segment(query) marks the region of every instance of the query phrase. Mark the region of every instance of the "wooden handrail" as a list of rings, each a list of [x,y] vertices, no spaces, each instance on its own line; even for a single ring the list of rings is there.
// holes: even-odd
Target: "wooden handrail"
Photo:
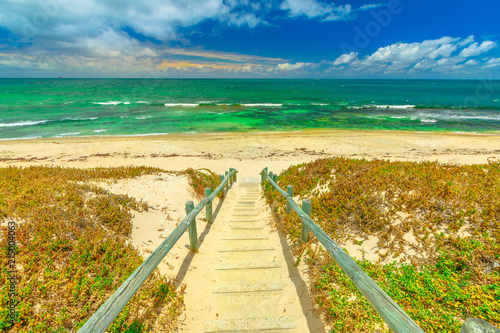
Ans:
[[[209,195],[202,200],[198,205],[188,212],[188,214],[172,232],[157,248],[130,276],[78,331],[79,333],[96,332],[101,333],[107,329],[137,291],[174,245],[190,225],[195,223],[195,218],[202,209],[215,198],[219,191],[223,191],[226,184],[230,181],[236,181],[236,170],[231,168],[229,172],[226,172],[226,176],[222,179],[219,186]],[[197,249],[197,244],[193,244],[193,240],[191,240],[191,249]]]
[[[296,212],[303,222],[303,227],[308,228],[316,237],[330,254],[335,261],[339,266],[348,276],[387,324],[393,332],[424,332],[404,311],[401,307],[394,302],[391,297],[380,288],[374,280],[370,278],[352,258],[336,243],[315,223],[307,213],[303,211],[293,199],[291,195],[279,187],[276,182],[275,174],[272,180],[269,174],[266,167],[261,173],[261,180],[264,181],[267,179],[279,193],[285,197],[289,206]]]

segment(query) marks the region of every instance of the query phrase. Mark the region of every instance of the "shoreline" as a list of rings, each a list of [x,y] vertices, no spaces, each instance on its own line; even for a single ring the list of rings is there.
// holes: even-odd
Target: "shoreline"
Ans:
[[[461,136],[500,137],[500,131],[469,132],[457,131],[429,131],[407,130],[363,129],[300,129],[302,130],[284,131],[256,131],[234,132],[205,132],[207,133],[195,132],[167,133],[135,134],[99,135],[81,136],[38,137],[30,138],[8,138],[0,139],[0,145],[4,143],[22,143],[52,141],[68,141],[87,140],[112,141],[116,140],[145,139],[174,139],[199,138],[210,138],[220,136],[229,137],[234,136],[238,137],[245,136],[261,136],[300,135],[337,134],[350,133],[355,134],[359,133],[374,134],[396,134],[401,135],[424,134]]]
[[[474,164],[487,163],[493,159],[500,160],[500,134],[495,135],[444,133],[433,133],[398,131],[305,130],[300,132],[219,133],[202,134],[196,133],[173,135],[146,136],[113,136],[52,138],[0,141],[0,167],[13,166],[48,165],[82,168],[133,165],[153,166],[172,171],[180,171],[189,168],[208,168],[217,172],[233,167],[241,171],[243,176],[253,176],[266,166],[276,173],[293,165],[312,161],[319,158],[344,157],[363,159],[387,159],[397,161],[437,161],[445,163]]]

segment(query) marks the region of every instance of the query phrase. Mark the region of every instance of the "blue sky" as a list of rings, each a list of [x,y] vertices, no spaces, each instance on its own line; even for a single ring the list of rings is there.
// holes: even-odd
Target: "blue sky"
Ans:
[[[499,0],[433,0],[330,1],[308,0],[281,0],[259,1],[231,0],[78,0],[0,0],[0,77],[152,77],[333,78],[437,78],[500,79],[500,26],[498,19],[500,4]]]

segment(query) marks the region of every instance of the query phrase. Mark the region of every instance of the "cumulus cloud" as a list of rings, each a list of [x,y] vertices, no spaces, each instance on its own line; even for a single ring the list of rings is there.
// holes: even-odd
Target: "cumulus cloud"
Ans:
[[[493,41],[485,41],[480,44],[474,41],[474,36],[470,36],[464,39],[446,36],[442,38],[411,43],[397,43],[382,47],[370,54],[360,58],[358,53],[354,52],[343,54],[333,61],[333,67],[329,70],[337,73],[341,71],[355,73],[362,72],[366,74],[406,74],[430,72],[436,72],[453,74],[461,72],[470,74],[473,69],[482,70],[493,67],[496,62],[486,57],[479,57],[498,45]],[[467,59],[475,56],[475,59]]]
[[[161,40],[176,38],[176,27],[193,25],[209,18],[217,18],[228,14],[232,8],[224,4],[222,0],[187,0],[183,1],[167,0],[151,0],[142,2],[130,0],[117,1],[113,0],[83,0],[76,3],[66,0],[47,0],[45,1],[24,1],[20,2],[6,1],[0,5],[2,11],[10,14],[3,17],[2,25],[17,35],[28,38],[45,39],[67,39],[98,34],[99,30],[108,27],[119,29],[125,26],[130,27],[139,33]]]
[[[277,65],[277,69],[281,71],[294,71],[303,68],[306,64],[302,62],[299,62],[294,64],[288,63],[281,63]]]
[[[62,71],[71,67],[101,70],[108,65],[110,72],[123,68],[128,72],[141,69],[156,68],[168,58],[174,62],[184,55],[215,59],[219,62],[248,62],[276,64],[287,60],[229,53],[177,48],[173,49],[167,45],[173,41],[189,44],[179,32],[181,28],[195,25],[207,19],[216,21],[223,25],[253,28],[266,22],[260,18],[261,13],[270,9],[245,0],[150,0],[146,1],[128,0],[81,0],[77,3],[66,0],[45,0],[39,1],[17,0],[0,1],[0,28],[8,31],[10,36],[0,41],[0,50],[13,55],[0,59],[0,67],[5,68],[33,69],[48,68]],[[28,59],[16,57],[17,50],[33,55],[33,59]],[[216,66],[227,66],[222,63]]]
[[[464,49],[460,52],[460,56],[467,58],[470,57],[476,56],[489,51],[490,50],[498,46],[495,42],[491,41],[485,41],[479,45],[477,42]]]
[[[500,58],[492,58],[488,60],[484,67],[489,69],[496,68],[500,68]]]
[[[339,65],[348,64],[357,59],[358,55],[358,53],[356,52],[352,52],[348,54],[343,54],[339,57],[333,62],[333,65],[337,66]]]
[[[207,50],[194,47],[180,47],[190,43],[184,28],[194,26],[206,20],[217,23],[217,28],[230,26],[238,29],[272,25],[275,18],[283,19],[283,15],[293,19],[300,17],[324,22],[353,19],[359,13],[383,6],[379,3],[366,4],[355,8],[348,3],[341,5],[319,0],[276,0],[264,2],[245,0],[150,0],[146,1],[130,0],[80,0],[76,2],[65,0],[2,0],[0,4],[0,30],[9,32],[10,36],[0,39],[0,69],[51,71],[69,71],[76,69],[91,73],[116,72],[132,73],[150,70],[175,71],[219,71],[265,73],[284,75],[323,75],[349,73],[402,73],[468,71],[474,69],[497,69],[500,65],[499,58],[488,58],[488,52],[499,45],[494,41],[475,41],[474,35],[464,38],[445,37],[413,43],[396,43],[383,47],[368,55],[361,55],[362,51],[343,54],[333,60],[327,59],[319,63],[295,62],[285,59]]]

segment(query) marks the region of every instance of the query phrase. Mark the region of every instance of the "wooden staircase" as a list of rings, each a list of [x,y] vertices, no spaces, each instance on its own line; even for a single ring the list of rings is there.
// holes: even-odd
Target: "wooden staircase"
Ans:
[[[271,232],[270,227],[259,218],[257,202],[261,196],[259,178],[243,178],[235,191],[239,195],[237,204],[229,221],[231,235],[222,238],[218,252],[218,263],[216,267],[216,284],[212,291],[216,303],[218,319],[203,321],[204,332],[264,332],[268,333],[277,332],[308,332],[306,320],[301,313],[288,313],[284,295],[286,289],[294,288],[290,279],[282,251],[269,243]]]

